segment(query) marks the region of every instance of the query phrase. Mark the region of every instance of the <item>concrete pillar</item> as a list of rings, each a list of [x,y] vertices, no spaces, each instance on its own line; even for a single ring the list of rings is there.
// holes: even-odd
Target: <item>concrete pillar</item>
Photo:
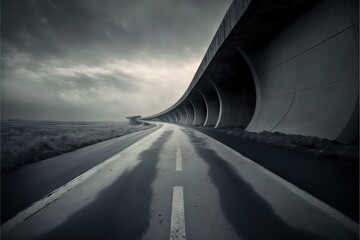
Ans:
[[[199,91],[204,100],[206,109],[206,114],[205,121],[203,125],[204,126],[210,127],[215,126],[219,117],[220,109],[220,102],[217,94],[214,87],[210,83],[207,87]]]
[[[177,117],[174,111],[172,112],[171,113],[173,121],[173,123],[176,123],[177,121]]]
[[[180,123],[180,117],[181,119],[180,113],[176,110],[174,110],[174,113],[176,117],[176,123]]]
[[[183,107],[179,107],[177,110],[180,116],[180,120],[179,123],[181,124],[185,124],[187,118],[187,114],[184,108]]]
[[[166,121],[170,123],[171,122],[171,118],[169,113],[168,113],[164,116],[166,117]]]
[[[172,113],[170,111],[167,115],[169,119],[169,123],[173,123],[174,122],[174,118]]]
[[[197,92],[196,96],[194,93],[189,99],[189,100],[193,107],[194,111],[194,119],[192,124],[194,125],[201,126],[205,123],[206,115],[206,106],[205,101],[202,95],[197,90],[196,94]]]
[[[182,108],[184,109],[185,113],[185,117],[186,115],[185,120],[183,123],[184,124],[186,124],[188,117],[188,112],[185,106],[182,106]]]
[[[184,108],[185,108],[187,114],[187,118],[185,124],[188,125],[192,125],[192,124],[194,120],[194,109],[190,101],[189,100],[188,98],[187,100],[185,100]]]
[[[215,79],[212,83],[219,97],[220,105],[220,114],[217,122],[215,128],[234,126],[238,126],[247,127],[251,120],[254,114],[256,101],[256,94],[254,78],[253,78],[251,70],[241,54],[237,53],[229,59],[229,64],[222,69],[222,71],[227,73],[226,77]]]

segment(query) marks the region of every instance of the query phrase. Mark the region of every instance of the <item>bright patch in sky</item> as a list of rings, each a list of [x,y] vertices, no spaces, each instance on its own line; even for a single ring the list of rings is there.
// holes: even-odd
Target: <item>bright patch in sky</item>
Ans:
[[[122,120],[129,115],[150,115],[167,109],[181,97],[190,83],[230,3],[230,0],[221,2],[216,0],[206,1],[149,0],[127,1],[112,0],[96,1],[38,0],[34,1],[4,0],[2,6],[5,10],[1,20],[7,23],[3,28],[3,50],[1,56],[3,70],[2,83],[2,118],[38,119],[49,120]]]

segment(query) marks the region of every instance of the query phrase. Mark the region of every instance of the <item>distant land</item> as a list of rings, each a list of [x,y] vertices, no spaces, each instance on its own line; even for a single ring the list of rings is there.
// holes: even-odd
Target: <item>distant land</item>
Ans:
[[[7,172],[12,171],[28,163],[36,162],[68,152],[103,141],[113,138],[119,137],[134,132],[139,131],[153,127],[154,125],[145,124],[137,125],[131,125],[124,121],[120,122],[81,121],[56,121],[13,119],[2,120],[1,125],[1,172]]]

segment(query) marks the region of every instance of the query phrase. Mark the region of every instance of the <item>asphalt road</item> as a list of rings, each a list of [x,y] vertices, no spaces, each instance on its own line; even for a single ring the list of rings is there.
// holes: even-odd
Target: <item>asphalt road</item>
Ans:
[[[135,143],[100,161],[86,172],[26,209],[2,225],[2,239],[358,239],[358,225],[348,218],[327,205],[233,150],[204,134],[192,129],[169,124],[165,125]],[[57,168],[49,168],[39,163],[36,174],[52,175],[57,173]]]
[[[26,165],[19,169],[10,173],[1,174],[1,223],[5,222],[16,214],[30,205],[81,174],[100,163],[133,144],[144,137],[160,128],[156,127],[133,133],[109,140],[98,143],[69,153],[64,154],[42,161]]]
[[[355,221],[359,221],[359,171],[358,167],[351,166],[338,159],[300,152],[254,141],[242,139],[239,137],[207,128],[195,128],[198,130],[232,148],[246,157],[257,163],[316,197],[342,212]]]

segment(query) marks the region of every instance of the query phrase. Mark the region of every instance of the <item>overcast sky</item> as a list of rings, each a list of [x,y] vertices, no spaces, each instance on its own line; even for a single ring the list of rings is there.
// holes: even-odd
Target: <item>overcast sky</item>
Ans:
[[[156,113],[166,109],[176,102],[186,90],[204,55],[231,1],[230,0],[16,0],[2,0],[2,77],[1,81],[2,93],[2,118],[50,120],[78,120],[123,121],[125,116],[140,114],[144,116]]]

